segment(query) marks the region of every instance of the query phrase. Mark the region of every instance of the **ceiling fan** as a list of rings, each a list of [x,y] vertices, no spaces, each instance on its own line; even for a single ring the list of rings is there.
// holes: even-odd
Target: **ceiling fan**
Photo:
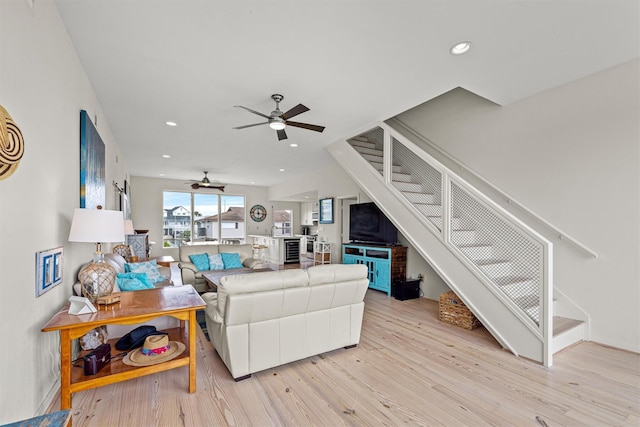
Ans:
[[[277,131],[277,135],[279,140],[287,139],[287,135],[284,129],[287,126],[297,127],[318,132],[322,132],[326,127],[315,125],[291,121],[288,119],[310,110],[306,106],[299,104],[284,113],[279,109],[279,103],[284,99],[283,95],[278,94],[274,94],[270,97],[276,102],[276,109],[267,115],[246,107],[237,105],[236,108],[241,108],[252,113],[268,119],[268,121],[259,123],[235,127],[232,129],[242,129],[259,125],[268,124],[273,129]]]
[[[204,171],[204,175],[203,179],[199,181],[195,180],[191,180],[191,189],[201,189],[203,188],[208,189],[216,189],[224,192],[225,184],[221,184],[216,182],[214,183],[211,182],[207,175],[209,171]]]

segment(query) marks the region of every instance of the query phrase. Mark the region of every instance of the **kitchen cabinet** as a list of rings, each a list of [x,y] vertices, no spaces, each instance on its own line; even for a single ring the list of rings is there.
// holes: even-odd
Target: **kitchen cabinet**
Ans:
[[[272,264],[283,265],[286,263],[299,263],[299,251],[300,237],[273,237],[261,235],[250,235],[249,237],[253,239],[253,244],[263,246],[265,247],[264,252],[265,261]]]
[[[343,244],[343,264],[362,264],[366,266],[368,270],[369,288],[385,292],[390,296],[392,283],[397,280],[405,282],[406,276],[406,259],[407,247],[399,246],[393,246],[389,247],[381,246],[374,246],[351,244]]]
[[[301,203],[301,225],[318,225],[318,202]]]
[[[306,256],[307,250],[307,239],[304,235],[300,240],[300,256]]]

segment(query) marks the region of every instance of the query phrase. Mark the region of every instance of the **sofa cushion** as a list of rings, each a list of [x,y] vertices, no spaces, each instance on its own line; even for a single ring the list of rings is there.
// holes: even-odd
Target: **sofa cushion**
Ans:
[[[252,245],[248,244],[234,244],[230,245],[218,245],[218,252],[222,254],[225,253],[237,253],[239,256],[241,262],[244,263],[247,258],[253,258],[254,252],[253,254],[253,249]]]
[[[118,273],[122,273],[125,272],[125,268],[126,262],[125,258],[118,254],[112,253],[105,253],[104,256],[104,260],[115,268]]]
[[[160,271],[155,259],[151,261],[136,263],[130,263],[129,266],[130,272],[135,273],[145,273],[150,281],[152,281],[154,284],[165,280],[165,278]]]
[[[222,253],[218,255],[220,255],[222,259],[224,265],[224,269],[242,268],[243,266],[238,253]]]
[[[306,271],[299,269],[292,269],[288,270],[280,270],[254,273],[250,274],[231,275],[223,277],[220,284],[217,288],[217,315],[215,320],[220,322],[224,317],[227,299],[229,295],[241,293],[282,289],[308,285],[309,281]]]
[[[196,244],[192,245],[180,245],[179,250],[179,262],[191,262],[189,255],[198,254],[202,253],[215,254],[219,252],[218,247],[222,245],[214,244]]]
[[[367,276],[367,266],[360,264],[326,264],[309,267],[307,271],[309,278],[309,285],[311,286],[359,279]]]
[[[221,270],[225,269],[223,260],[221,254],[217,253],[213,254],[208,254],[209,266],[209,270]]]
[[[198,271],[210,270],[209,269],[209,257],[207,253],[199,253],[197,254],[193,254],[188,256],[191,261],[196,267]]]

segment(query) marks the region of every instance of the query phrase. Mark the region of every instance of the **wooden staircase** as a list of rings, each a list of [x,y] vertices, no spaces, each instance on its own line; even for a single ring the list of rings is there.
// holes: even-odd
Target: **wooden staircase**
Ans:
[[[535,323],[539,324],[541,320],[539,288],[540,284],[538,278],[527,276],[527,268],[521,267],[522,261],[506,248],[500,245],[500,234],[493,236],[485,229],[479,231],[477,222],[469,219],[461,212],[459,216],[454,215],[451,219],[449,227],[450,240],[454,243],[456,252],[466,263],[471,264],[476,273],[482,276],[483,281],[495,287],[503,297]],[[415,178],[408,166],[399,163],[394,157],[394,162],[391,166],[391,184],[414,209],[416,214],[423,216],[435,228],[435,232],[442,231],[444,210],[439,195]],[[553,315],[553,354],[581,340],[584,335],[584,322]],[[383,152],[380,142],[371,141],[365,136],[358,136],[346,141],[382,176],[384,169]]]

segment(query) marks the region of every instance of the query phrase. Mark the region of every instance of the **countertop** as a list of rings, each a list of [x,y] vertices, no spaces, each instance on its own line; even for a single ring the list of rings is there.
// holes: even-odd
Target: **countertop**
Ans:
[[[299,239],[303,237],[302,235],[286,236],[276,236],[264,235],[260,235],[253,234],[247,236],[250,237],[269,238],[274,239],[295,240]]]

